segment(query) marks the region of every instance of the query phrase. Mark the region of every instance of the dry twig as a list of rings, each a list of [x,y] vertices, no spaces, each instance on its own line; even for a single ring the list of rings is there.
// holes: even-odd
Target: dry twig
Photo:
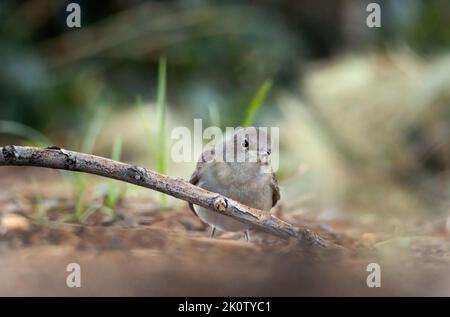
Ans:
[[[216,193],[211,192],[191,184],[182,179],[165,176],[144,168],[119,162],[109,159],[92,155],[65,150],[58,147],[40,148],[8,145],[0,148],[0,166],[32,166],[83,172],[102,176],[126,182],[158,191],[226,215],[264,231],[285,239],[292,238],[297,240],[303,245],[324,247],[331,246],[331,244],[307,228],[295,227],[279,219],[267,212],[252,208]]]

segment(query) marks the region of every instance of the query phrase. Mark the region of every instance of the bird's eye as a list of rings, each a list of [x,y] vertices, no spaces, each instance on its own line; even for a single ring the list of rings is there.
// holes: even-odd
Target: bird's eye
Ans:
[[[249,143],[247,139],[244,139],[243,143],[242,141],[242,145],[244,149],[248,149],[249,145]]]

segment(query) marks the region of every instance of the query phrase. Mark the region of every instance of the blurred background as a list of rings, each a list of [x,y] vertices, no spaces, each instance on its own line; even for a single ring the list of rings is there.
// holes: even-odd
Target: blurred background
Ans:
[[[193,118],[202,118],[204,125],[235,126],[242,124],[255,95],[263,89],[265,94],[252,125],[280,127],[280,168],[277,173],[282,191],[282,209],[287,212],[313,213],[318,217],[360,217],[364,221],[378,221],[390,226],[431,217],[446,217],[450,212],[450,2],[445,0],[415,0],[375,1],[381,5],[381,28],[366,27],[368,1],[267,0],[225,1],[188,0],[166,1],[64,1],[36,0],[20,1],[2,0],[0,6],[0,144],[56,144],[62,147],[110,157],[115,149],[121,160],[138,164],[178,177],[189,178],[195,164],[180,164],[170,161],[171,129],[177,126],[193,127]],[[68,28],[66,6],[71,2],[81,5],[81,28]],[[158,99],[164,100],[162,82],[166,83],[166,107],[158,107]],[[168,205],[181,206],[183,202],[169,199]],[[159,195],[144,189],[145,195]]]

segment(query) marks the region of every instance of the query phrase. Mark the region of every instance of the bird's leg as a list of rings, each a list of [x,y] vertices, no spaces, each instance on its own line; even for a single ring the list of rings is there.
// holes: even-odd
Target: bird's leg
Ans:
[[[244,237],[245,241],[249,241],[250,239],[249,230],[245,230],[244,233]]]
[[[210,238],[213,238],[215,233],[216,229],[213,225],[211,228]]]

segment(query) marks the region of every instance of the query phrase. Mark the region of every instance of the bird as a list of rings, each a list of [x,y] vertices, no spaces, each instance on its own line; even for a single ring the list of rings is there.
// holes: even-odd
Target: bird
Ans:
[[[278,183],[270,163],[271,147],[271,138],[264,128],[247,127],[245,128],[237,128],[231,136],[215,144],[206,146],[199,159],[189,182],[204,189],[217,193],[251,207],[270,212],[271,208],[275,206],[280,199],[280,192]],[[206,208],[189,203],[190,210],[204,222],[211,226],[211,233],[209,237],[213,238],[217,229],[230,232],[244,232],[244,240],[250,240],[249,231],[250,225],[244,223]]]

